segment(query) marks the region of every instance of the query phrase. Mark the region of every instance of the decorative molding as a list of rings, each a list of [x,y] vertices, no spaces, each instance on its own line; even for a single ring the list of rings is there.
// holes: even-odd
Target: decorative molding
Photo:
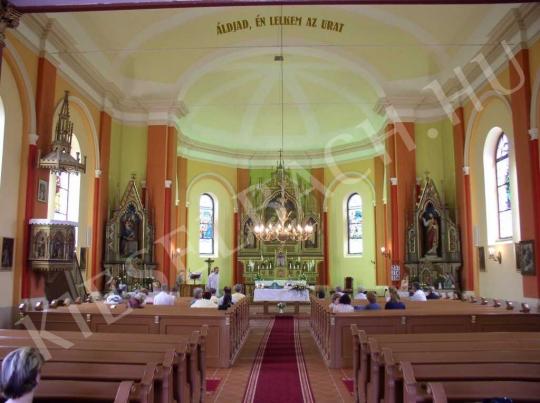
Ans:
[[[391,185],[393,186],[397,186],[398,184],[398,178],[396,177],[391,177],[390,180]]]
[[[538,140],[539,136],[538,128],[531,128],[529,131],[530,141]]]
[[[165,188],[166,188],[170,189],[172,186],[172,180],[165,180]]]
[[[95,172],[95,178],[100,178],[102,174],[102,170],[98,169],[96,169]]]
[[[463,166],[462,169],[463,175],[467,176],[470,175],[470,167],[468,166]]]
[[[18,28],[19,24],[21,13],[5,0],[1,0],[0,3],[0,49],[6,46],[5,39],[5,33],[8,28],[13,29]]]

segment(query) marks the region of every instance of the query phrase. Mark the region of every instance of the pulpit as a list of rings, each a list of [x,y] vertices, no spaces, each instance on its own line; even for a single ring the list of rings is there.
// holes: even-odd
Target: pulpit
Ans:
[[[128,290],[142,287],[151,289],[154,281],[154,271],[157,266],[154,260],[154,229],[150,222],[148,212],[144,207],[137,187],[135,177],[131,177],[118,208],[113,210],[105,229],[105,247],[104,266],[109,277],[117,277],[128,286]]]

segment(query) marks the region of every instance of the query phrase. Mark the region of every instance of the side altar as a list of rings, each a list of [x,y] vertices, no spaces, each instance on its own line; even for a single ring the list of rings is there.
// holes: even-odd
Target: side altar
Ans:
[[[118,207],[112,211],[111,216],[106,225],[105,232],[105,247],[104,266],[109,277],[118,277],[122,283],[126,284],[129,290],[142,287],[151,289],[154,279],[154,271],[157,266],[154,260],[154,230],[149,220],[148,213],[142,202],[134,177],[132,177],[128,184]]]
[[[250,288],[256,280],[304,280],[310,284],[317,284],[323,260],[323,248],[322,207],[309,180],[284,168],[282,161],[265,182],[261,180],[256,184],[251,184],[241,201],[240,220],[240,235],[238,241],[238,260],[245,283]],[[287,226],[292,232],[298,226],[309,225],[313,230],[305,240],[259,240],[255,235],[255,226],[266,223],[276,226],[280,225],[278,214],[286,214]]]
[[[410,283],[417,281],[424,286],[432,286],[440,290],[453,291],[461,291],[461,270],[462,262],[459,231],[451,216],[450,211],[440,196],[432,179],[426,176],[420,191],[411,216],[411,220],[407,228],[406,241],[405,266],[408,272],[405,277],[405,281]]]

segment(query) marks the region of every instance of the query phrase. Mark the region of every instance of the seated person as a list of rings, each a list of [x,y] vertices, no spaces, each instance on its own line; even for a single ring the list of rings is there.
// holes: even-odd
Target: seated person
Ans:
[[[354,308],[351,304],[351,299],[349,295],[347,294],[342,294],[339,299],[339,303],[334,306],[333,311],[335,313],[344,313],[353,312]]]
[[[4,396],[7,400],[6,403],[21,403],[32,402],[35,389],[40,381],[40,371],[43,364],[44,360],[38,349],[31,347],[21,347],[11,352],[3,359],[2,364],[0,378],[0,388]]]
[[[225,310],[229,308],[233,304],[232,299],[232,291],[230,287],[224,287],[223,292],[224,290],[224,294],[219,300],[218,309],[221,310]]]
[[[367,293],[366,297],[368,301],[368,303],[364,308],[364,310],[380,310],[381,308],[379,304],[378,305],[376,295],[375,293],[370,291],[370,292]]]
[[[210,291],[211,295],[211,300],[213,303],[218,304],[219,302],[219,300],[217,296],[217,290],[213,288],[207,288],[207,291]]]
[[[332,312],[334,308],[339,302],[339,300],[341,296],[339,293],[334,293],[331,298],[331,303],[329,304],[329,308]]]
[[[216,308],[218,307],[217,303],[212,302],[211,299],[212,295],[210,291],[205,291],[202,296],[202,298],[195,301],[191,306],[191,308]]]
[[[338,286],[336,286],[335,289],[335,293],[340,294],[338,295],[343,295],[344,293],[342,287]]]
[[[412,301],[425,301],[427,300],[426,295],[422,289],[421,290],[420,285],[418,282],[414,282],[412,286],[412,293],[413,293],[410,297],[411,302]]]
[[[426,299],[431,300],[440,299],[441,297],[435,290],[435,288],[431,286],[428,290],[429,290],[428,294],[426,295]]]
[[[193,289],[193,298],[190,304],[191,305],[198,300],[202,298],[203,293],[203,289],[199,287]]]
[[[153,304],[156,305],[166,305],[170,306],[175,305],[175,298],[174,296],[169,294],[167,285],[163,284],[161,287],[161,291],[154,297]]]
[[[404,309],[406,308],[403,302],[400,301],[400,297],[395,287],[390,287],[389,290],[389,296],[390,296],[388,301],[385,305],[385,309]]]
[[[367,300],[366,293],[365,289],[361,286],[359,288],[358,286],[358,291],[354,298],[354,299],[359,300]]]
[[[324,289],[322,288],[320,288],[317,292],[317,298],[322,299],[324,299],[326,294]]]
[[[235,304],[241,300],[241,299],[245,298],[245,294],[242,293],[242,285],[240,284],[236,284],[234,287],[235,292],[232,295],[232,303]]]

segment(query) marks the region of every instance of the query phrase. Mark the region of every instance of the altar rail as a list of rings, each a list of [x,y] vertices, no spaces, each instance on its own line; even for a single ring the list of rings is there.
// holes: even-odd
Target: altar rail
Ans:
[[[230,367],[234,362],[236,357],[247,337],[249,329],[249,306],[247,299],[243,299],[224,312],[216,309],[196,308],[190,308],[186,299],[180,299],[176,306],[160,306],[146,305],[140,309],[129,309],[124,305],[119,305],[113,308],[100,302],[75,305],[42,311],[32,311],[26,312],[25,317],[29,318],[36,328],[54,331],[86,331],[102,333],[151,334],[184,335],[189,334],[205,325],[209,326],[206,347],[206,362],[209,367]]]
[[[355,324],[362,330],[369,334],[432,333],[461,332],[488,332],[499,331],[507,332],[540,331],[540,313],[524,313],[514,310],[453,300],[433,300],[425,302],[406,301],[407,310],[393,310],[361,311],[335,314],[329,310],[330,299],[319,299],[311,296],[311,304],[310,325],[313,336],[327,365],[332,368],[352,367],[353,343],[350,325]],[[353,301],[357,305],[364,305],[366,301]]]

